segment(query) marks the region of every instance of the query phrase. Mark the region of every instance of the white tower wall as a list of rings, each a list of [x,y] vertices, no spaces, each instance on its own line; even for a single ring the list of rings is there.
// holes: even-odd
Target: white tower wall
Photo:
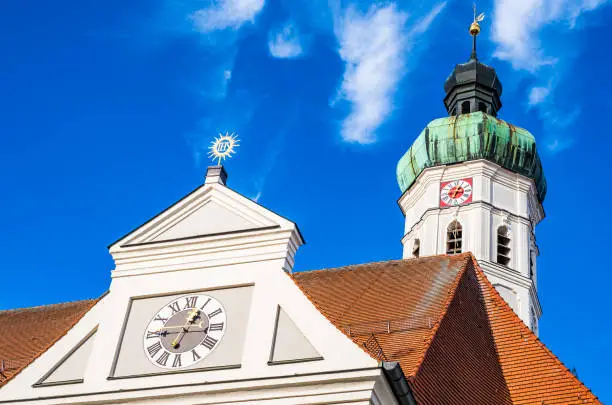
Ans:
[[[535,264],[538,250],[535,240],[535,226],[544,218],[544,211],[538,199],[535,184],[531,179],[507,170],[486,160],[477,160],[449,166],[438,166],[424,170],[412,185],[398,201],[405,216],[405,233],[402,239],[404,259],[413,257],[415,240],[419,240],[419,256],[427,256],[447,253],[447,231],[449,224],[456,220],[462,225],[462,251],[473,253],[488,278],[524,322],[537,333],[537,321],[542,313],[537,294],[537,276]],[[471,178],[473,183],[472,201],[463,205],[440,208],[440,182]],[[510,262],[506,265],[497,263],[497,230],[504,225],[508,230],[510,253]]]

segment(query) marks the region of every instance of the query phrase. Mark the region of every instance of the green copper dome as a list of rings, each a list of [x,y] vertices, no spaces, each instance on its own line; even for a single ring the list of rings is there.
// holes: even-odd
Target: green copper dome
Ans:
[[[403,193],[409,188],[424,169],[435,166],[452,164],[479,159],[486,159],[512,171],[533,179],[536,185],[540,203],[544,200],[546,192],[546,181],[539,156],[536,149],[535,139],[528,131],[481,112],[468,113],[437,119],[429,123],[399,162],[397,168],[397,180]]]

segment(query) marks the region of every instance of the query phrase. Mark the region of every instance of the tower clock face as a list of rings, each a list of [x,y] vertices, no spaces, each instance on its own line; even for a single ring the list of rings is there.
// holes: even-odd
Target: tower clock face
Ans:
[[[468,178],[446,182],[442,182],[440,185],[440,207],[458,206],[472,201],[472,195],[473,191],[472,182],[472,178]]]
[[[224,335],[226,328],[226,315],[225,310],[219,301],[207,295],[199,294],[189,294],[176,299],[168,303],[155,314],[148,324],[143,336],[143,346],[146,357],[157,367],[168,369],[182,369],[193,365],[203,360],[218,346]]]

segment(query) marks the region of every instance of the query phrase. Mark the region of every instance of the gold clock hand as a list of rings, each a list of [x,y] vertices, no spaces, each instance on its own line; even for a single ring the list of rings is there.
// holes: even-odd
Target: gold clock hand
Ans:
[[[188,313],[188,315],[186,321],[188,323],[193,323],[196,317],[198,316],[200,312],[198,309],[194,308]]]
[[[203,321],[200,321],[200,322],[196,324],[192,323],[188,324],[163,327],[162,327],[150,332],[159,332],[163,330],[171,329],[175,329],[184,328],[191,326],[199,326],[201,329],[203,326]]]

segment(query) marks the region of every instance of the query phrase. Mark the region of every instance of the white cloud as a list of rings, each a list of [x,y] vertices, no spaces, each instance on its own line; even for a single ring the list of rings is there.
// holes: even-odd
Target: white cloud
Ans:
[[[251,200],[257,203],[260,199],[262,196],[262,191],[258,191],[252,198],[251,196]]]
[[[424,32],[446,4],[441,2],[427,15],[410,29],[405,26],[409,15],[399,10],[394,3],[383,6],[372,6],[367,13],[362,13],[353,7],[345,9],[342,16],[336,18],[335,30],[340,46],[339,53],[346,66],[338,97],[334,102],[347,101],[351,106],[351,111],[342,124],[341,135],[345,141],[366,144],[376,141],[375,131],[389,115],[392,111],[393,97],[406,66],[407,51],[412,47],[415,36]]]
[[[569,67],[576,54],[575,49],[565,50],[568,46],[557,39],[571,33],[577,26],[578,19],[586,12],[592,11],[605,4],[609,0],[494,0],[494,7],[492,28],[494,41],[496,45],[494,57],[510,62],[515,70],[524,71],[541,83],[547,81],[547,85],[539,84],[529,89],[527,107],[535,109],[544,127],[544,151],[554,154],[573,146],[574,138],[566,132],[580,114],[580,109],[568,110],[567,106],[558,104],[555,100],[554,92],[564,73]],[[556,54],[550,55],[553,49]]]
[[[413,28],[411,29],[410,34],[413,35],[421,34],[427,31],[435,19],[446,6],[446,2],[441,2],[434,7],[428,14],[415,24]]]
[[[196,30],[203,33],[207,33],[228,28],[237,29],[241,27],[244,23],[253,22],[258,13],[263,9],[266,0],[220,0],[215,2],[209,7],[195,11],[191,16]]]
[[[273,57],[282,59],[289,58],[295,58],[301,56],[303,53],[302,43],[300,38],[299,31],[295,25],[289,22],[281,29],[276,31],[270,31],[268,43],[269,51]]]
[[[570,148],[573,144],[573,139],[562,139],[556,138],[552,140],[545,144],[546,149],[549,153],[554,154],[558,153],[566,149]]]
[[[539,86],[531,88],[528,99],[528,104],[530,107],[535,106],[540,104],[546,100],[550,93],[550,87],[541,87]]]
[[[557,63],[557,58],[546,55],[546,51],[540,39],[540,32],[547,26],[553,23],[565,23],[569,29],[573,29],[579,16],[585,12],[594,10],[606,2],[608,0],[495,0],[493,18],[493,39],[497,46],[494,56],[502,60],[510,61],[515,69],[535,72],[543,66]]]

